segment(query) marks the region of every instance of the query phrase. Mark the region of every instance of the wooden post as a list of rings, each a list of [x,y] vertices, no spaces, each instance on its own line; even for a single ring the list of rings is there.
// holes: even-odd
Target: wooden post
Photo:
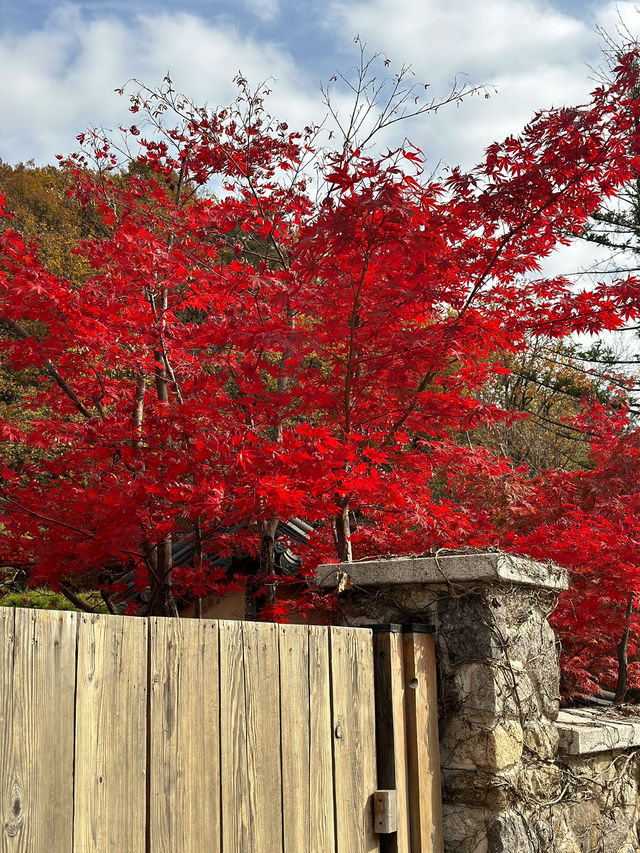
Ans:
[[[373,794],[378,787],[376,783],[375,730],[373,647],[371,632],[361,628],[332,628],[330,630],[330,657],[332,700],[333,751],[336,835],[336,846],[338,853],[376,853],[380,850],[379,837],[373,830]]]
[[[372,625],[374,633],[374,661],[376,712],[376,741],[378,784],[381,789],[396,790],[397,829],[394,833],[381,837],[381,853],[411,853],[410,836],[408,786],[404,665],[403,660],[403,641],[400,625]]]
[[[434,636],[430,627],[422,625],[405,625],[403,630],[404,667],[406,710],[408,785],[411,834],[411,853],[442,853],[443,848],[439,745],[438,740],[437,698]]]

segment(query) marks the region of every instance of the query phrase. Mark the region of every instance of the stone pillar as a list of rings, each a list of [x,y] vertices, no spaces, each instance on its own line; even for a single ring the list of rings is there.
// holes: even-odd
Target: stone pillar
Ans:
[[[559,707],[559,669],[556,639],[548,621],[559,592],[567,588],[567,573],[556,566],[498,552],[484,552],[372,560],[318,568],[318,584],[328,589],[340,581],[339,611],[345,624],[425,623],[435,625],[439,684],[439,709],[445,850],[460,853],[533,853],[544,849],[547,826],[526,803],[545,800],[560,780],[556,762],[558,737],[556,723]]]

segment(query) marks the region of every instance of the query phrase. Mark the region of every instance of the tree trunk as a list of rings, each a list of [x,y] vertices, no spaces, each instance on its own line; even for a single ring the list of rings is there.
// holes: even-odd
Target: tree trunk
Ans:
[[[352,552],[352,548],[350,539],[351,535],[351,526],[349,512],[349,499],[347,497],[340,499],[339,504],[342,508],[340,512],[335,515],[333,521],[334,540],[338,558],[342,562],[352,562],[353,557]]]
[[[172,559],[171,536],[169,535],[149,552],[147,559],[147,563],[149,567],[150,597],[147,611],[149,615],[178,617],[178,612],[171,588],[171,577]]]
[[[633,611],[633,595],[630,595],[627,603],[627,607],[625,617],[625,627],[620,641],[617,647],[618,669],[618,677],[614,700],[616,705],[624,702],[626,697],[628,682],[628,647]]]
[[[245,619],[252,621],[257,621],[262,607],[267,601],[265,595],[258,592],[264,586],[266,578],[275,574],[275,540],[279,519],[275,518],[258,523],[261,541],[260,552],[260,560],[258,572],[254,575],[249,577],[245,590]]]

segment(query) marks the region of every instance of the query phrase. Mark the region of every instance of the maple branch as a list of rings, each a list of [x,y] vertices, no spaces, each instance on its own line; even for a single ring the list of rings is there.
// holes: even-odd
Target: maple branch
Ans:
[[[86,418],[92,418],[91,413],[82,403],[68,382],[50,360],[46,359],[44,365],[44,372],[53,379],[67,397],[71,400],[78,411]],[[0,321],[17,335],[22,340],[27,339],[32,337],[40,343],[39,339],[31,335],[18,323],[4,316],[0,316]]]
[[[164,371],[157,365],[155,371],[157,397],[162,402],[168,402],[167,373],[173,384],[179,404],[183,404],[183,397],[172,366],[169,359],[164,338],[165,316],[168,309],[168,289],[164,286],[161,291],[161,306],[160,317],[157,309],[155,296],[149,287],[147,295],[154,318],[159,327],[159,335],[161,350],[154,353],[156,364],[161,359],[164,366]],[[186,175],[188,157],[184,154],[181,159],[181,163],[174,201],[175,208],[179,208],[181,196]],[[166,240],[167,251],[171,253],[175,238],[174,232],[170,230]],[[139,391],[136,398],[139,399]]]
[[[459,76],[455,77],[450,91],[441,98],[420,103],[421,97],[415,93],[420,89],[427,90],[430,84],[415,84],[405,83],[407,76],[413,73],[410,66],[403,65],[397,73],[378,82],[373,75],[372,64],[382,56],[378,52],[366,59],[366,45],[356,36],[360,51],[359,63],[355,70],[355,83],[344,73],[338,71],[329,82],[334,82],[339,77],[353,94],[353,101],[347,123],[342,124],[338,110],[333,106],[329,86],[320,86],[325,105],[342,136],[343,162],[349,164],[357,151],[365,149],[376,135],[391,125],[431,112],[437,112],[440,108],[487,89],[485,85],[475,86],[466,81],[462,86],[458,86]],[[368,132],[365,127],[368,118],[377,107],[378,114]],[[405,106],[413,99],[413,108]],[[358,139],[358,135],[364,127],[363,137]],[[384,60],[384,66],[388,68],[389,60]]]
[[[71,524],[37,512],[26,507],[14,499],[4,495],[0,495],[0,499],[15,506],[22,511],[33,517],[71,530],[93,540],[97,539],[96,535],[90,531],[83,529]]]
[[[75,607],[84,612],[91,613],[95,613],[98,611],[85,603],[80,597],[75,594],[71,588],[61,581],[57,580],[57,586],[60,591]]]
[[[142,429],[144,413],[144,403],[146,391],[146,379],[144,370],[140,369],[137,372],[135,397],[134,400],[134,409],[132,415],[134,430],[134,446],[139,449],[142,445]]]
[[[171,537],[169,533],[162,541],[149,548],[145,547],[144,552],[144,559],[149,573],[150,587],[150,595],[149,600],[144,610],[144,615],[154,614],[178,616],[177,607],[171,589],[172,558]],[[161,595],[164,595],[164,601],[158,601]]]
[[[471,305],[475,297],[489,277],[495,265],[509,243],[524,229],[560,199],[576,184],[584,177],[593,166],[597,158],[606,148],[606,143],[603,142],[595,156],[565,184],[561,191],[555,194],[546,202],[533,211],[516,226],[503,236],[483,272],[477,280],[451,325],[445,333],[445,338],[451,339],[452,332],[459,323],[461,318]],[[402,426],[418,404],[418,395],[423,392],[436,375],[434,371],[428,371],[422,379],[414,393],[414,397],[404,413],[391,427],[388,438],[391,440],[396,431]],[[446,345],[443,353],[446,353]]]
[[[623,633],[617,648],[618,670],[618,676],[614,701],[616,705],[622,704],[626,697],[628,682],[628,648],[631,629],[632,618],[634,611],[634,595],[632,592],[628,598],[625,616],[625,620]]]
[[[106,607],[109,614],[114,615],[116,614],[116,612],[112,602],[109,594],[103,589],[101,589],[100,592],[101,597]]]
[[[348,354],[345,369],[345,387],[344,394],[345,416],[345,432],[349,433],[351,421],[351,385],[353,362],[355,355],[355,331],[359,322],[358,312],[359,308],[359,301],[368,267],[370,247],[370,244],[364,252],[362,269],[359,281],[354,293],[354,297],[351,312],[349,332]]]
[[[401,428],[408,418],[416,410],[419,400],[418,395],[424,392],[429,383],[434,379],[437,372],[432,370],[424,374],[416,389],[413,393],[414,395],[412,400],[406,408],[400,418],[397,419],[391,427],[385,443],[391,443],[396,432]]]
[[[523,230],[563,197],[575,185],[585,176],[596,160],[595,156],[591,161],[584,166],[571,180],[567,182],[561,191],[555,194],[546,202],[533,211],[516,226],[510,229],[499,242],[493,255],[489,261],[484,271],[477,281],[459,312],[458,317],[462,316],[470,306],[477,293],[490,276],[495,265],[509,243]],[[605,149],[604,142],[597,154],[601,154]]]
[[[579,441],[583,440],[585,441],[594,436],[594,433],[575,427],[570,424],[560,422],[546,417],[537,412],[527,409],[522,410],[528,414],[549,424],[577,433],[583,437],[583,439],[568,435],[563,436],[564,439]]]
[[[173,384],[178,402],[183,403],[183,397],[173,369],[169,360],[164,340],[163,330],[164,322],[164,315],[168,309],[168,290],[164,287],[161,293],[161,310],[159,315],[157,308],[155,294],[148,288],[147,295],[154,318],[159,325],[160,351],[155,351],[154,356],[156,363],[155,375],[157,396],[160,402],[168,402],[169,398],[168,394],[167,375]],[[164,367],[160,366],[160,361]]]
[[[34,511],[15,500],[5,495],[0,495],[0,500],[13,505],[30,516],[73,531],[82,535],[90,539],[97,540],[98,536],[90,531],[41,513]],[[120,549],[120,553],[137,558],[141,556],[139,552],[128,549]]]

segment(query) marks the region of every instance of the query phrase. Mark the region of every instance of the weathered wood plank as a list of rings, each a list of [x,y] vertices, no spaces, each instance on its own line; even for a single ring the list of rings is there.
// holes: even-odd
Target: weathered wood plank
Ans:
[[[410,831],[407,780],[407,755],[404,669],[402,636],[400,631],[386,631],[374,632],[374,660],[376,703],[376,740],[378,784],[381,788],[396,790],[397,830],[394,834],[380,840],[382,853],[410,853]]]
[[[195,849],[238,850],[248,853],[370,853],[380,850],[372,819],[372,797],[376,785],[372,636],[367,630],[162,619],[144,620],[108,616],[0,611],[0,775],[5,816],[0,852],[13,853],[51,849],[87,853],[141,853],[145,850],[147,714],[149,710],[149,849],[162,853]],[[389,690],[393,697],[399,682],[397,659],[390,653]],[[418,672],[424,669],[417,646],[413,659]],[[147,708],[147,650],[151,691]]]
[[[334,784],[335,788],[337,853],[366,853],[379,850],[378,836],[373,831],[372,795],[376,789],[375,722],[374,682],[372,632],[364,629],[333,628],[331,632],[331,673],[334,744]]]
[[[309,695],[310,705],[309,748],[310,784],[309,821],[310,853],[335,853],[335,831],[332,745],[333,735],[331,711],[331,690],[329,660],[329,629],[325,627],[309,626]]]
[[[416,853],[442,853],[443,847],[442,828],[442,811],[438,733],[435,649],[433,634],[413,632],[403,635],[407,713],[408,769],[412,851]]]
[[[150,849],[156,853],[177,853],[200,850],[215,853],[220,852],[220,792],[218,631],[217,622],[206,620],[154,618],[150,620],[150,693],[149,710],[150,744]]]
[[[309,689],[309,631],[308,626],[280,625],[279,630],[281,724],[283,827],[284,853],[297,853],[301,850],[311,851],[310,830],[310,712]]]
[[[254,838],[252,850],[256,853],[281,853],[283,844],[282,829],[282,802],[280,752],[280,712],[279,677],[278,626],[270,623],[242,622],[243,636],[246,706],[248,789],[245,793],[249,800],[250,813]]]
[[[0,851],[19,851],[71,850],[73,829],[73,783],[76,617],[75,613],[20,609],[2,615],[2,680],[3,708],[0,726],[9,725],[9,731],[3,730],[0,739],[2,746],[3,821]],[[5,682],[5,674],[12,673],[11,682]]]
[[[13,746],[14,740],[13,709],[14,657],[13,653],[15,612],[14,608],[0,608],[0,783],[2,834],[2,843],[0,850],[4,853],[11,851],[12,840],[20,828],[20,813],[14,815],[15,791],[16,784],[14,766]]]
[[[77,695],[76,708],[75,801],[74,853],[123,853],[143,853],[145,848],[146,786],[147,620],[119,616],[85,615],[80,618],[78,629]]]
[[[223,851],[254,851],[253,842],[254,837],[247,793],[248,784],[245,680],[244,665],[242,623],[222,620],[219,624],[219,642],[221,777],[221,806]]]

